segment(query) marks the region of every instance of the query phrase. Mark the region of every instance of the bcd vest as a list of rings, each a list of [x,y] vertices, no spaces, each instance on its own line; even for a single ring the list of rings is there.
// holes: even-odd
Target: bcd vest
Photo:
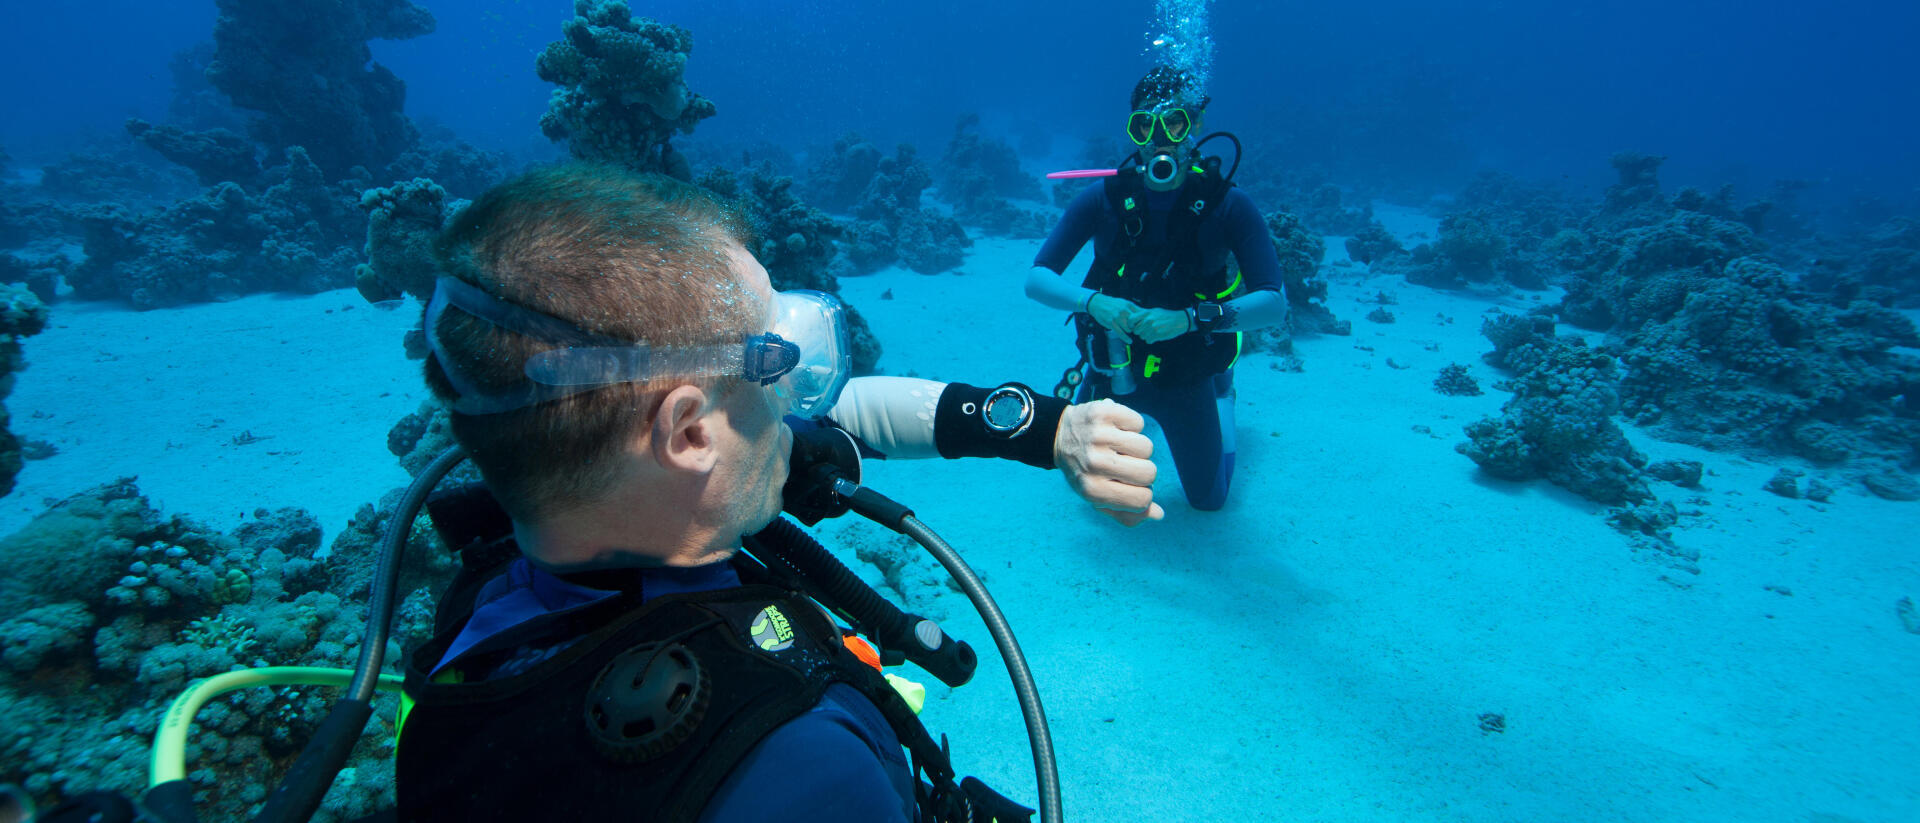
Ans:
[[[1209,166],[1192,166],[1170,210],[1159,242],[1154,242],[1151,221],[1156,219],[1147,205],[1142,171],[1127,168],[1103,181],[1108,207],[1121,223],[1113,244],[1103,255],[1098,250],[1082,286],[1147,307],[1182,311],[1204,301],[1217,302],[1230,298],[1240,286],[1225,265],[1205,272],[1198,240],[1199,226],[1218,209],[1232,185]],[[1121,362],[1109,362],[1106,330],[1084,313],[1075,315],[1084,355],[1099,369],[1129,369],[1137,380],[1171,383],[1193,382],[1225,371],[1238,359],[1240,334],[1196,331],[1156,343],[1132,342]]]
[[[732,770],[768,733],[814,707],[831,683],[847,683],[874,703],[910,753],[918,782],[919,819],[933,821],[966,814],[966,802],[948,759],[897,691],[842,643],[840,631],[816,604],[743,555],[734,560],[744,586],[711,592],[659,596],[642,604],[638,591],[621,592],[543,625],[541,635],[573,637],[572,643],[521,673],[472,683],[430,676],[471,612],[471,600],[487,576],[475,564],[497,573],[513,555],[511,540],[497,539],[462,550],[463,571],[441,603],[435,638],[408,658],[405,689],[412,705],[404,717],[396,758],[400,821],[572,820],[694,821]]]

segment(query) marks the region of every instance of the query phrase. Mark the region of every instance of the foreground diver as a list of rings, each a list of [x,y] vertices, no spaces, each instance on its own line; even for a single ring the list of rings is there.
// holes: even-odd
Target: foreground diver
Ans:
[[[452,429],[512,524],[495,564],[465,572],[441,602],[435,638],[412,655],[398,757],[401,820],[921,821],[954,813],[918,780],[901,747],[930,739],[896,691],[818,609],[796,594],[773,599],[732,559],[742,542],[779,514],[795,427],[842,426],[868,450],[894,456],[998,456],[1063,470],[1078,493],[1124,524],[1159,518],[1143,418],[1110,401],[1070,406],[1012,383],[994,390],[891,377],[848,381],[845,330],[837,301],[818,292],[774,292],[736,216],[702,190],[667,179],[575,166],[533,172],[494,188],[454,218],[438,245],[444,274],[427,313],[429,387],[453,410]],[[685,688],[649,696],[624,686],[679,665]],[[965,797],[976,809],[1022,820],[1016,807],[969,780]]]
[[[1287,322],[1281,268],[1264,218],[1251,199],[1220,172],[1218,158],[1201,158],[1199,145],[1223,133],[1195,140],[1207,102],[1190,73],[1161,65],[1148,72],[1134,87],[1126,134],[1139,149],[1119,170],[1077,196],[1038,254],[1025,284],[1026,295],[1046,306],[1074,313],[1082,359],[1055,390],[1078,401],[1111,396],[1157,420],[1167,440],[1188,502],[1198,510],[1219,510],[1227,498],[1234,466],[1232,367],[1240,351],[1240,333]],[[1080,287],[1073,286],[1060,276],[1090,238],[1094,243],[1094,260]],[[1239,266],[1237,277],[1226,261],[1230,251]]]

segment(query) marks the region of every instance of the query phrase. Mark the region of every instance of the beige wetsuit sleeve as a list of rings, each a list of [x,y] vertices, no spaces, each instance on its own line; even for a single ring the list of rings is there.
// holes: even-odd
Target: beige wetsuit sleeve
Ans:
[[[946,383],[916,378],[885,376],[871,376],[851,379],[828,416],[835,423],[891,459],[921,459],[939,457],[934,438],[935,410]]]

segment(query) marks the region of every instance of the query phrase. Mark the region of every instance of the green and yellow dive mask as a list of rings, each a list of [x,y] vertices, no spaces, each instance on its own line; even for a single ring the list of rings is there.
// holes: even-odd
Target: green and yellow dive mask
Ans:
[[[1127,124],[1127,133],[1135,145],[1144,146],[1153,143],[1156,129],[1166,138],[1168,143],[1177,144],[1184,142],[1190,136],[1193,125],[1193,119],[1184,108],[1174,108],[1163,113],[1144,110],[1131,112]]]

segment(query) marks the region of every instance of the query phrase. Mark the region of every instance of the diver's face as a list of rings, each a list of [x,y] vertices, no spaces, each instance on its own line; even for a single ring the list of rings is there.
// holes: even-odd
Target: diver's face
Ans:
[[[1187,171],[1186,157],[1198,128],[1198,117],[1189,110],[1169,102],[1131,112],[1128,123],[1128,137],[1140,145],[1140,154],[1145,160],[1146,174],[1144,182],[1147,188],[1154,191],[1172,191],[1183,186]]]
[[[792,434],[784,419],[785,403],[770,386],[739,385],[725,400],[729,424],[739,438],[733,468],[733,496],[744,533],[756,532],[772,521],[782,507],[782,490],[788,475]],[[767,310],[769,327],[772,319],[773,291],[766,269],[742,247],[735,245],[728,250],[733,272]]]
[[[1200,115],[1192,109],[1173,102],[1163,102],[1131,112],[1128,121],[1128,138],[1141,147],[1142,155],[1149,156],[1161,154],[1178,155],[1183,149],[1192,145],[1194,135],[1199,133]]]

